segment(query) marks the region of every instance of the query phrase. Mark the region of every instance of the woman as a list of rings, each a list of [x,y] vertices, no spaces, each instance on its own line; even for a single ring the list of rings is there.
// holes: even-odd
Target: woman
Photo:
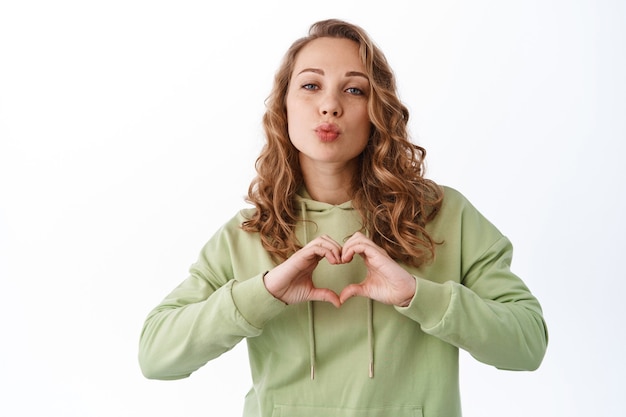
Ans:
[[[267,142],[257,161],[257,174],[247,194],[254,208],[243,210],[228,222],[208,241],[186,279],[149,314],[140,339],[140,365],[147,378],[170,379],[184,378],[246,338],[254,385],[245,399],[244,416],[438,416],[461,416],[458,374],[458,348],[465,349],[478,360],[502,369],[535,370],[542,361],[548,341],[540,304],[518,277],[510,271],[512,244],[459,193],[423,178],[424,149],[411,143],[407,133],[408,111],[398,98],[393,74],[383,55],[361,28],[336,19],[313,24],[307,37],[294,42],[277,73],[264,118]]]

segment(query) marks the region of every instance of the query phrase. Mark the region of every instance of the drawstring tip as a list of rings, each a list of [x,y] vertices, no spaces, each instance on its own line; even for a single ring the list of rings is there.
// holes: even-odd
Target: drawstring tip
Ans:
[[[311,372],[310,376],[311,380],[314,380],[315,374],[315,368],[313,364],[311,367]]]
[[[369,378],[373,378],[374,376],[374,366],[373,362],[370,362],[369,367]]]

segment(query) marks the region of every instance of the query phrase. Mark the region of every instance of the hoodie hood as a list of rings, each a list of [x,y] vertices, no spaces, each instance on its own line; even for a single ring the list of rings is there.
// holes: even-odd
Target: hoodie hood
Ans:
[[[318,235],[317,230],[321,233],[330,234],[326,228],[320,228],[315,220],[329,216],[337,217],[338,212],[340,217],[347,214],[351,217],[356,214],[351,200],[338,205],[313,200],[305,188],[301,188],[296,196],[297,206],[301,213],[302,225],[301,233],[298,236],[303,246],[312,240]],[[309,357],[310,365],[310,376],[311,380],[315,379],[316,359],[315,305],[318,302],[308,301],[308,308]],[[374,333],[373,300],[367,299],[367,313],[363,324],[367,329],[367,339],[369,354],[368,374],[371,379],[374,375]],[[335,236],[336,241],[341,244],[355,232],[363,229],[362,225],[353,230],[340,240]],[[341,288],[331,288],[339,295]],[[317,287],[316,279],[314,274],[314,283]],[[365,231],[368,237],[369,233]],[[314,231],[309,230],[311,227]]]
[[[326,212],[334,209],[347,210],[354,210],[351,200],[338,205],[334,205],[329,203],[321,202],[313,199],[308,192],[303,186],[297,193],[296,197],[297,206],[295,207],[303,212],[303,213],[307,211],[312,212]]]

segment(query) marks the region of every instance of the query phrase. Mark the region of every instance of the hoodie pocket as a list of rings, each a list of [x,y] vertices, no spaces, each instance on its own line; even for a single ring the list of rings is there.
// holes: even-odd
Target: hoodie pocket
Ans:
[[[284,405],[278,404],[274,406],[272,417],[423,417],[422,407],[417,406],[394,406],[367,408],[340,408],[312,406]]]

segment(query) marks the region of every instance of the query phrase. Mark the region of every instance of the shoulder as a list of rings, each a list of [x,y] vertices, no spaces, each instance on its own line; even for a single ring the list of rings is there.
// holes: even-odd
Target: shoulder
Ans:
[[[222,227],[218,230],[236,230],[241,228],[242,223],[252,218],[257,209],[254,208],[244,208],[236,212],[222,224]]]
[[[501,233],[472,203],[467,197],[455,188],[447,186],[441,186],[444,194],[441,209],[433,221],[431,227],[435,230],[443,231],[447,234],[454,230],[463,235],[468,236],[468,234],[484,240],[493,240],[501,237]]]
[[[207,243],[207,247],[220,246],[228,245],[235,240],[241,240],[244,236],[252,234],[243,230],[242,225],[245,221],[249,220],[253,214],[255,209],[247,208],[238,211],[231,215],[231,217],[226,219],[221,225],[214,229]]]
[[[443,191],[443,197],[441,211],[447,211],[458,212],[463,211],[467,209],[475,209],[471,203],[466,196],[456,189],[452,187],[444,185],[439,186]]]
[[[243,250],[249,251],[252,248],[258,246],[259,238],[258,234],[244,231],[242,227],[242,223],[249,219],[254,210],[248,209],[242,209],[235,213],[214,231],[204,246],[202,250],[203,255],[208,258],[213,258],[217,255],[219,258],[224,259],[233,258],[235,252]]]

